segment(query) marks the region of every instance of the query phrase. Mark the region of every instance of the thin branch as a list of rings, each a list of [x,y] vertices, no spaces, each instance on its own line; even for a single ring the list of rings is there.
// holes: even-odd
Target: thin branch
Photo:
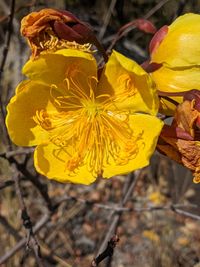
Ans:
[[[0,190],[12,185],[14,185],[14,181],[12,180],[6,180],[8,181],[0,182]]]
[[[40,193],[46,203],[49,210],[49,211],[53,211],[54,207],[50,198],[48,194],[48,187],[44,184],[38,179],[38,176],[34,176],[27,170],[26,166],[26,162],[21,164],[19,164],[17,160],[13,157],[10,157],[9,160],[11,163],[15,163],[15,165],[17,169],[23,176],[27,177],[27,180],[30,180],[32,183],[37,189]]]
[[[121,212],[117,212],[117,214],[113,209],[111,218],[112,222],[109,227],[106,235],[103,240],[97,253],[98,254],[100,254],[104,249],[111,235],[116,234],[116,230],[121,216]],[[126,191],[119,205],[122,208],[126,203],[130,195],[133,191],[140,176],[141,172],[141,170],[139,170],[134,173],[130,174],[129,178],[131,183],[127,186],[126,182],[124,185],[125,188],[126,186]]]
[[[107,258],[107,262],[110,266],[110,264],[112,260],[113,250],[111,255],[109,255],[107,250],[109,247],[109,243],[108,241],[111,235],[112,236],[114,233],[114,236],[117,236],[117,229],[120,219],[122,213],[120,212],[116,213],[115,211],[112,211],[111,219],[112,221],[102,242],[98,251],[97,255],[100,254],[96,259],[92,261],[91,266],[97,266],[99,262],[103,260],[105,258]],[[134,176],[132,172],[129,176],[129,183],[127,178],[126,182],[124,184],[124,196],[123,196],[119,206],[122,207],[125,205],[134,189],[139,178],[141,173],[141,170],[137,170],[139,171],[135,171]],[[107,249],[106,247],[105,251],[101,253],[105,247],[107,242],[108,242]],[[100,259],[100,261],[97,260]]]
[[[8,151],[0,153],[0,156],[5,158],[7,159],[14,156],[22,155],[26,155],[32,153],[34,150],[34,148],[20,148],[15,150],[9,151]]]
[[[125,30],[126,31],[121,32],[121,27],[115,36],[112,42],[109,47],[108,46],[107,53],[109,54],[118,41],[123,37],[129,32],[136,28],[136,26],[132,26],[132,27]],[[148,19],[155,13],[164,5],[171,0],[161,0],[163,1],[158,1],[160,2],[147,12],[148,13],[141,18]]]
[[[15,7],[15,0],[12,0],[10,9],[10,13],[9,18],[7,31],[5,44],[3,52],[3,55],[0,66],[0,79],[1,81],[3,70],[4,72],[4,68],[6,61],[8,52],[11,39],[13,24],[14,13]]]
[[[13,235],[13,236],[18,242],[21,238],[21,237],[18,233],[16,229],[12,226],[4,216],[0,215],[0,224],[2,224],[7,231],[12,235]]]
[[[13,22],[15,6],[15,0],[12,0],[10,8],[10,13],[9,17],[8,26],[6,34],[6,38],[5,45],[3,50],[3,54],[0,66],[0,106],[2,121],[4,122],[5,120],[5,112],[3,104],[2,93],[2,76],[4,69],[4,68],[6,61],[9,49],[11,38],[13,26]],[[1,124],[3,124],[3,129],[4,133],[7,138],[8,142],[10,142],[10,140],[8,136],[6,128],[4,123]],[[10,146],[10,143],[9,144]]]
[[[86,206],[100,208],[100,209],[109,210],[115,213],[128,212],[139,212],[137,213],[145,212],[149,212],[157,210],[174,210],[172,211],[182,208],[182,209],[195,208],[199,208],[200,210],[200,206],[199,206],[195,204],[174,204],[162,206],[161,205],[157,206],[153,205],[148,205],[144,207],[124,207],[118,204],[117,206],[115,203],[106,204],[102,204],[97,202],[91,201],[87,199],[79,198],[64,195],[61,199],[58,200],[58,204],[55,204],[55,206],[59,205],[64,202],[68,200],[79,202],[86,205]],[[131,190],[130,188],[129,192],[133,191],[133,189]]]
[[[109,257],[111,258],[113,254],[115,246],[116,246],[117,242],[119,242],[119,237],[116,235],[114,235],[108,242],[106,249],[97,257],[92,261],[91,266],[92,267],[97,267],[99,263],[103,261],[105,258]]]
[[[21,216],[23,223],[24,226],[27,231],[27,239],[26,246],[28,249],[31,248],[33,249],[35,256],[36,261],[39,267],[44,267],[40,251],[40,247],[37,241],[33,232],[32,223],[27,211],[27,210],[22,194],[19,183],[19,176],[18,171],[13,177],[15,183],[16,193],[18,197],[21,210]]]
[[[71,265],[59,256],[53,251],[51,250],[53,249],[47,248],[49,247],[45,244],[42,244],[41,247],[42,253],[48,257],[50,257],[57,262],[58,262],[59,266],[62,267],[72,267]]]
[[[36,224],[33,228],[32,232],[35,234],[39,232],[50,220],[51,218],[55,213],[59,207],[63,202],[64,201],[59,201],[61,202],[57,202],[57,204],[53,212],[46,214],[44,214],[42,218]],[[25,246],[27,242],[27,238],[24,237],[11,249],[4,254],[0,259],[0,265],[4,263],[10,258],[17,252]]]
[[[24,237],[11,249],[4,254],[0,259],[0,265],[4,263],[10,258],[18,251],[24,247],[26,245],[27,239],[28,238]],[[46,224],[50,219],[50,215],[49,214],[45,214],[37,223],[33,229],[33,234],[35,234],[41,230]]]
[[[105,33],[110,20],[111,14],[112,14],[117,1],[118,0],[112,0],[110,3],[110,5],[107,12],[105,17],[103,26],[102,26],[100,31],[99,34],[99,39],[102,39]]]
[[[23,154],[28,155],[33,151],[33,148],[29,149],[20,149],[12,151],[5,152],[0,154],[0,156],[1,156],[9,160],[10,163],[14,163],[21,174],[27,178],[25,178],[20,179],[29,180],[32,182],[32,183],[37,189],[38,190],[45,201],[50,212],[51,211],[55,208],[54,207],[50,198],[48,194],[48,187],[39,180],[38,177],[33,176],[27,169],[26,166],[26,161],[25,159],[25,163],[19,164],[17,160],[14,157],[14,156]],[[8,186],[12,185],[14,182],[13,180],[9,180],[5,182],[0,182],[0,190],[7,187]]]
[[[196,220],[200,220],[200,215],[194,214],[190,212],[182,210],[183,209],[179,209],[173,206],[171,206],[171,210],[180,215],[184,215],[183,216],[191,218]]]

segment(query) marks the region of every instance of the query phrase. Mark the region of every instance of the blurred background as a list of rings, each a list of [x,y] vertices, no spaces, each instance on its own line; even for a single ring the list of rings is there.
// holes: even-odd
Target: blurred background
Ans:
[[[125,176],[118,176],[108,180],[100,179],[90,186],[67,184],[61,184],[51,181],[35,172],[32,159],[33,149],[16,147],[9,139],[4,122],[7,104],[14,93],[17,84],[24,78],[21,73],[21,68],[30,56],[30,51],[25,41],[20,34],[20,20],[27,14],[47,7],[68,10],[72,12],[79,18],[89,23],[104,47],[108,48],[119,28],[130,21],[149,15],[149,19],[158,29],[165,24],[169,24],[179,15],[190,12],[199,13],[200,9],[200,0],[111,0],[76,0],[16,1],[14,8],[13,28],[12,35],[9,29],[9,18],[12,2],[8,0],[0,0],[0,91],[1,99],[0,134],[0,266],[4,267],[33,266],[62,267],[89,267],[94,257],[104,250],[113,233],[117,233],[120,239],[114,251],[113,257],[105,260],[98,266],[135,267],[200,267],[200,218],[199,195],[200,185],[192,184],[192,177],[189,171],[156,152],[152,159],[150,166],[139,171]],[[148,59],[148,44],[153,36],[135,29],[130,31],[120,40],[116,44],[113,48],[140,63]],[[8,51],[6,46],[9,41]]]

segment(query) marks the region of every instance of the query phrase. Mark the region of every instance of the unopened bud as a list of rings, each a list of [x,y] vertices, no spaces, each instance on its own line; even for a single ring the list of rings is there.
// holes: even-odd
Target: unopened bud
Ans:
[[[150,33],[154,34],[157,30],[154,24],[150,21],[146,19],[137,19],[135,22],[136,27],[140,30],[146,33]]]

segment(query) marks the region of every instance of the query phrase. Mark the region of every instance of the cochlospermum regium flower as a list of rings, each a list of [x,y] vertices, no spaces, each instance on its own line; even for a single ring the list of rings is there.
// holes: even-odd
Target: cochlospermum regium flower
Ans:
[[[98,78],[96,61],[91,54],[72,49],[64,49],[54,53],[42,54],[35,60],[29,60],[23,68],[23,72],[29,79],[20,83],[16,90],[16,94],[11,100],[7,108],[8,112],[6,122],[9,134],[14,143],[21,146],[37,146],[34,153],[34,163],[38,172],[50,178],[62,182],[70,181],[76,183],[89,184],[99,177],[107,178],[119,174],[123,174],[147,165],[156,145],[157,139],[163,124],[156,116],[158,108],[158,102],[156,91],[148,74],[135,62],[114,51]]]
[[[190,13],[179,17],[169,26],[162,27],[154,36],[150,44],[150,54],[151,52],[150,68],[152,65],[151,75],[158,89],[163,92],[181,92],[196,89],[200,90],[200,51],[199,47],[200,39],[200,15]],[[176,106],[168,101],[162,100],[163,103],[161,113],[170,114],[174,113]],[[170,97],[180,103],[183,101],[183,97],[177,96]]]
[[[183,103],[179,104],[177,107],[172,125],[164,125],[164,126],[161,132],[157,146],[158,150],[165,155],[190,169],[192,172],[194,177],[193,181],[196,183],[200,183],[200,91],[196,90],[193,90],[186,93],[185,94]]]
[[[68,11],[63,10],[47,9],[43,9],[37,12],[33,12],[24,17],[21,22],[21,34],[27,39],[32,51],[32,57],[34,58],[39,55],[43,51],[55,51],[59,49],[68,48],[76,48],[80,50],[86,51],[90,51],[92,43],[98,46],[100,46],[92,30],[88,24],[78,19],[78,18]]]

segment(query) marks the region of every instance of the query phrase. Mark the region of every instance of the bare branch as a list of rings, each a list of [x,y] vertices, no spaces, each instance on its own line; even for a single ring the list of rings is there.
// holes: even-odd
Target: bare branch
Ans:
[[[100,31],[99,34],[99,39],[102,39],[105,33],[110,20],[111,15],[113,12],[113,10],[116,4],[117,0],[112,0],[110,3],[110,5],[107,12],[105,17],[103,26],[102,26]]]
[[[9,49],[9,47],[11,39],[13,24],[14,13],[15,7],[15,0],[12,0],[10,8],[10,13],[9,17],[8,26],[6,34],[6,38],[5,45],[3,50],[3,54],[0,66],[0,107],[2,120],[3,122],[5,121],[5,112],[3,104],[2,95],[2,83],[1,78],[2,80],[2,74],[4,70],[4,68],[6,61]],[[4,134],[7,138],[7,140],[10,146],[10,140],[8,136],[6,128],[4,123],[3,123],[2,122]]]
[[[9,158],[15,156],[22,155],[26,155],[32,153],[34,150],[34,148],[21,148],[14,150],[0,153],[0,156],[8,159]]]
[[[2,264],[4,263],[10,258],[18,251],[26,245],[27,239],[28,238],[24,237],[11,249],[4,254],[0,259],[0,264]],[[35,234],[43,228],[50,219],[50,215],[49,214],[45,214],[38,222],[33,229],[33,234]]]
[[[27,210],[22,194],[19,183],[19,176],[18,171],[13,177],[15,183],[16,193],[18,197],[21,210],[21,216],[23,223],[24,226],[27,231],[27,239],[26,246],[27,248],[31,247],[33,249],[37,263],[39,267],[44,267],[40,251],[40,247],[37,241],[33,232],[32,223],[27,211]]]
[[[121,32],[121,27],[115,36],[112,42],[108,48],[107,51],[108,55],[109,54],[118,41],[129,32],[136,28],[136,26],[132,26],[132,27],[126,29],[125,31]],[[156,5],[151,9],[150,9],[148,13],[141,18],[148,19],[155,13],[164,5],[171,0],[161,0],[163,1],[158,1],[160,2]]]
[[[95,267],[106,258],[108,257],[112,257],[114,250],[114,249],[116,245],[118,241],[119,243],[119,237],[116,235],[112,237],[108,243],[106,249],[96,258],[92,261],[91,266],[91,267]]]
[[[98,254],[100,254],[103,250],[105,247],[111,235],[116,234],[116,230],[120,219],[121,213],[122,212],[117,212],[113,210],[112,213],[111,220],[112,222],[109,227],[105,237],[104,238],[97,253]],[[122,199],[120,204],[119,205],[121,209],[126,203],[134,189],[139,178],[141,173],[141,170],[135,172],[135,177],[132,172],[129,177],[130,182],[130,186],[128,183],[128,178],[126,181],[124,185],[124,187],[126,190],[126,191]]]
[[[17,241],[18,241],[22,238],[21,237],[18,233],[16,229],[12,226],[4,216],[0,215],[0,222],[10,234],[12,234]]]

